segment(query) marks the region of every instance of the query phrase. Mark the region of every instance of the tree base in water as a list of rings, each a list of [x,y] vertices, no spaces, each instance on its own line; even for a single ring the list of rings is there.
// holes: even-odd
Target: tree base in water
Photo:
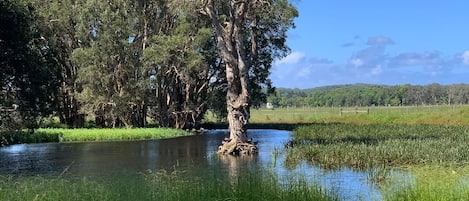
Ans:
[[[223,144],[218,147],[218,152],[219,154],[230,155],[238,156],[249,155],[253,155],[258,153],[258,150],[256,145],[252,141],[242,142],[238,142],[234,140],[229,139],[225,139],[222,143]]]

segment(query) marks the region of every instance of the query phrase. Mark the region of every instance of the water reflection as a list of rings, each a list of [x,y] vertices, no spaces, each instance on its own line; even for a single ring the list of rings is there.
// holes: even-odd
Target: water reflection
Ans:
[[[281,155],[273,157],[272,153],[274,149],[282,149],[284,144],[289,140],[291,134],[287,131],[271,130],[250,130],[248,135],[258,142],[259,155],[247,158],[224,156],[217,156],[216,151],[219,144],[228,132],[227,130],[211,131],[204,135],[200,135],[161,140],[119,142],[67,143],[57,143],[18,145],[0,148],[0,174],[48,174],[59,175],[67,168],[67,174],[85,175],[118,172],[143,172],[147,170],[156,170],[193,169],[209,171],[216,169],[223,169],[231,178],[236,178],[240,172],[265,170],[278,172],[279,177],[292,177],[296,175],[302,175],[306,178],[322,185],[327,189],[337,190],[343,200],[380,200],[379,188],[368,182],[366,173],[353,171],[349,169],[331,172],[306,164],[302,164],[293,169],[286,169],[283,163],[285,157]]]

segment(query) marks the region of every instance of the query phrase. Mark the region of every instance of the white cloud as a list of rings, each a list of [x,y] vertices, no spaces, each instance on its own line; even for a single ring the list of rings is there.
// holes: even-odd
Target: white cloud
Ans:
[[[310,76],[311,72],[311,70],[307,67],[305,67],[301,69],[296,73],[295,77],[300,78],[306,78]]]
[[[378,75],[382,73],[383,71],[383,69],[381,65],[377,65],[376,67],[372,69],[371,74],[374,75]]]
[[[302,52],[292,52],[292,53],[285,57],[280,60],[277,61],[276,60],[275,65],[290,64],[296,64],[300,62],[305,56],[306,55]]]
[[[468,65],[469,65],[469,50],[467,50],[463,52],[462,56],[463,64]]]
[[[359,67],[363,65],[364,63],[362,59],[358,58],[355,58],[350,60],[350,64],[351,64],[355,67]]]

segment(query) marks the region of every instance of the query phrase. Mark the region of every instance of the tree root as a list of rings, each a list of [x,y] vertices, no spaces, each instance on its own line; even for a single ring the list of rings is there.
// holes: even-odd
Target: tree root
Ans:
[[[228,155],[228,154],[236,156],[251,155],[257,154],[258,152],[257,146],[252,141],[242,142],[238,142],[234,140],[229,139],[225,139],[222,143],[223,144],[218,147],[218,153],[221,154]]]

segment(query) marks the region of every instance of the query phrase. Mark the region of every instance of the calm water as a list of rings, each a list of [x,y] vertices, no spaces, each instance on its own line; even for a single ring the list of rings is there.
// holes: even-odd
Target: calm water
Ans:
[[[119,142],[56,143],[16,145],[0,148],[0,174],[19,175],[60,175],[65,169],[67,174],[83,175],[125,172],[142,172],[148,170],[158,170],[163,169],[172,170],[222,168],[235,175],[237,170],[248,171],[253,168],[257,170],[262,169],[275,170],[281,177],[288,177],[292,175],[302,175],[322,185],[327,189],[332,189],[338,191],[343,200],[380,200],[380,194],[376,186],[368,182],[367,174],[346,169],[338,171],[325,171],[319,168],[304,164],[292,169],[285,168],[283,164],[284,155],[280,155],[274,162],[271,154],[273,149],[282,149],[284,144],[290,139],[290,132],[277,130],[249,130],[249,136],[258,141],[259,155],[249,160],[233,159],[224,159],[217,156],[216,151],[219,144],[226,135],[227,130],[215,130],[203,135],[181,137],[172,139],[141,141]]]

